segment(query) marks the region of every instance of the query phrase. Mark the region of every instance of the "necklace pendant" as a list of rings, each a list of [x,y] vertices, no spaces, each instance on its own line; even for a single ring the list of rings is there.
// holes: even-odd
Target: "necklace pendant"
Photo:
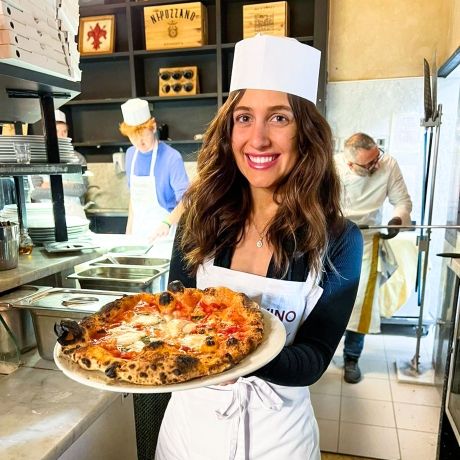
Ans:
[[[259,248],[262,248],[263,244],[263,243],[262,239],[260,239],[256,242],[256,246]]]

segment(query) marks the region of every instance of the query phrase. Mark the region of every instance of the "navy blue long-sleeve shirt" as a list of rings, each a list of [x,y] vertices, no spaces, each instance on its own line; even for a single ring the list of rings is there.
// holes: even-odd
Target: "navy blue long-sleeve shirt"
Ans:
[[[347,221],[344,229],[340,235],[330,238],[320,283],[323,293],[313,310],[298,330],[293,343],[284,347],[277,357],[253,374],[273,383],[288,386],[308,386],[316,382],[327,368],[346,328],[355,300],[360,276],[363,246],[361,233],[354,223]],[[196,287],[196,280],[184,270],[183,256],[178,244],[180,233],[179,227],[173,249],[170,269],[169,280],[179,280],[187,287]],[[282,279],[289,281],[305,281],[308,276],[308,265],[304,257],[292,261],[286,275]],[[230,267],[233,248],[229,248],[225,253],[217,255],[213,264],[226,268]],[[267,277],[276,278],[272,260],[267,273]]]

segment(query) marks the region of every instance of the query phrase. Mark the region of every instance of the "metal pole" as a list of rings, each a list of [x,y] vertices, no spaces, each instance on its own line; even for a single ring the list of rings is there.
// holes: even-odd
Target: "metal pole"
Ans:
[[[428,228],[424,239],[425,243],[425,252],[424,256],[421,289],[420,308],[417,328],[416,331],[416,347],[415,354],[412,360],[412,364],[415,369],[416,373],[419,373],[420,344],[423,330],[423,317],[425,301],[426,277],[427,279],[429,253],[431,236],[431,226],[433,209],[436,178],[437,162],[438,152],[439,146],[440,122],[442,111],[442,105],[439,105],[438,116],[439,123],[437,124],[435,132],[435,144],[433,152],[433,168],[431,176],[431,186],[429,200],[429,207],[427,219]]]
[[[59,163],[60,159],[54,112],[54,106],[53,95],[50,93],[40,94],[40,100],[42,111],[42,116],[44,123],[44,131],[47,155],[47,159],[49,163]],[[61,175],[50,175],[50,179],[51,193],[55,226],[55,238],[57,242],[66,241],[68,240],[64,201],[64,193]]]

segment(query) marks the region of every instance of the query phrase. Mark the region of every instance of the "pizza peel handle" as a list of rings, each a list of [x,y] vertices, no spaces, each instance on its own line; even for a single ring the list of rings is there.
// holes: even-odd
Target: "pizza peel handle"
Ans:
[[[232,368],[219,374],[212,375],[195,379],[182,383],[162,385],[146,385],[132,384],[127,382],[111,380],[101,372],[86,370],[60,355],[61,346],[58,342],[54,349],[54,360],[57,366],[66,376],[75,381],[94,388],[115,392],[132,393],[162,393],[186,390],[224,383],[251,374],[268,363],[280,353],[286,342],[286,331],[282,321],[266,310],[262,309],[264,321],[264,333],[262,341],[258,348]]]

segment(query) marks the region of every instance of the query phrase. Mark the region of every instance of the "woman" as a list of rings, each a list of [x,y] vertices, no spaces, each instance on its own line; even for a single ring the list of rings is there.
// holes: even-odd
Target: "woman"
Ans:
[[[176,237],[170,269],[170,280],[179,279],[188,287],[225,286],[247,294],[283,320],[287,334],[286,345],[278,356],[254,374],[223,385],[173,393],[162,423],[156,455],[157,460],[174,459],[213,460],[241,458],[256,460],[303,460],[320,458],[318,429],[310,402],[308,386],[318,380],[327,367],[346,327],[358,286],[362,249],[362,237],[356,226],[342,218],[339,207],[339,182],[333,166],[331,130],[315,107],[319,51],[290,38],[257,36],[236,44],[230,95],[209,128],[198,161],[197,179],[183,198],[184,212]]]
[[[156,120],[151,116],[147,101],[139,99],[132,99],[121,105],[124,120],[120,127],[120,132],[129,138],[133,146],[128,149],[126,155],[126,169],[130,194],[130,200],[126,233],[147,238],[152,241],[159,237],[164,237],[168,235],[172,226],[178,222],[181,208],[178,204],[188,185],[188,180],[181,154],[176,150],[164,143],[157,140],[156,133]]]

